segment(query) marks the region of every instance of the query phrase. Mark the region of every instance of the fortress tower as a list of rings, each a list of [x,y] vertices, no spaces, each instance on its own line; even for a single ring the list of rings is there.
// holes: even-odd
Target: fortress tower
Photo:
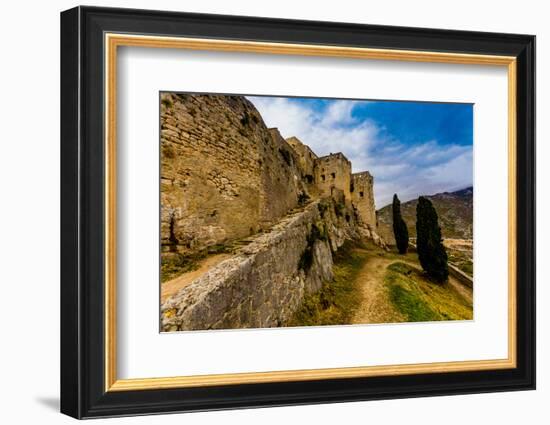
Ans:
[[[294,137],[286,138],[286,142],[293,148],[297,155],[299,159],[299,164],[301,169],[303,173],[302,178],[309,184],[313,184],[315,179],[315,166],[318,156],[312,151],[310,147],[302,143],[298,138]]]
[[[367,171],[363,172],[351,174],[351,186],[350,188],[352,203],[364,224],[370,225],[371,229],[376,229],[376,216],[373,189],[373,176]]]
[[[347,201],[351,201],[351,194],[350,190],[351,180],[351,162],[341,153],[337,153],[317,158],[315,162],[315,182],[321,196],[332,196],[334,193],[334,189],[341,191]]]
[[[290,137],[285,140],[296,153],[303,179],[308,186],[310,194],[321,197],[326,196],[331,196],[336,199],[351,203],[360,217],[362,222],[372,230],[376,228],[376,216],[373,189],[373,177],[368,171],[352,174],[352,164],[343,153],[333,153],[319,158],[310,148],[295,137]]]

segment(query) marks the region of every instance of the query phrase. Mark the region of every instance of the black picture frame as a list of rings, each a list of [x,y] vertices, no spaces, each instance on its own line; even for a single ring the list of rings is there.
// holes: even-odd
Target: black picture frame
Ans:
[[[535,37],[530,35],[504,34],[321,22],[91,7],[77,7],[61,13],[61,412],[76,418],[83,418],[269,406],[291,405],[535,389]],[[114,392],[105,392],[104,291],[104,186],[105,169],[104,158],[104,36],[106,32],[288,43],[513,56],[517,58],[517,366],[512,369],[286,382]]]

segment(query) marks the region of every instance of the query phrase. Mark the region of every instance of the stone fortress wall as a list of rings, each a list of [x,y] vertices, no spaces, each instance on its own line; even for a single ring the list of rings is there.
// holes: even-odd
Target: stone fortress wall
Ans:
[[[288,320],[306,294],[315,291],[332,278],[332,255],[347,240],[367,238],[384,247],[384,242],[377,236],[372,176],[368,173],[351,174],[352,164],[341,152],[319,157],[296,137],[284,139],[276,128],[268,129],[254,106],[242,96],[201,95],[161,93],[161,258],[197,253],[214,245],[248,241],[231,256],[167,300],[161,307],[161,322],[163,331],[244,327],[280,326]]]
[[[302,171],[302,177],[309,185],[314,185],[315,181],[315,169],[318,156],[312,151],[310,147],[304,144],[297,138],[293,136],[294,137],[287,138],[286,141],[295,151],[299,158],[299,164]]]
[[[319,157],[296,137],[284,139],[276,128],[268,129],[259,113],[249,101],[240,96],[200,95],[161,93],[161,245],[164,256],[174,252],[185,254],[199,251],[209,246],[249,236],[268,228],[304,200],[334,195],[335,189],[343,192],[346,202],[353,204],[364,223],[376,226],[372,176],[367,173],[351,174],[351,162],[341,152]]]
[[[309,203],[303,210],[286,217],[269,232],[257,235],[250,244],[242,248],[232,257],[209,271],[189,286],[167,300],[161,307],[161,330],[166,331],[275,327],[284,325],[300,305],[305,295],[319,290],[325,282],[329,282],[333,277],[333,254],[347,240],[360,238],[357,225],[352,215],[349,221],[335,207],[335,202],[331,197]],[[303,264],[304,252],[309,252],[310,262]]]
[[[301,194],[306,191],[296,153],[277,131],[268,131],[260,115],[250,102],[239,96],[190,95],[162,93],[161,98],[161,242],[163,254],[178,252],[184,254],[199,251],[209,246],[248,236],[269,227],[297,205]]]

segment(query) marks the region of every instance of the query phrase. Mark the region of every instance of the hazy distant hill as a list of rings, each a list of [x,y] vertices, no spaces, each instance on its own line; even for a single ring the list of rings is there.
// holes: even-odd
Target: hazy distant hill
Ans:
[[[443,238],[471,239],[473,227],[473,187],[469,187],[452,193],[446,192],[433,195],[427,196],[432,202],[438,214],[440,227],[441,227]],[[392,214],[392,205],[390,204],[377,211],[379,231],[379,233],[389,244],[395,244],[393,233]],[[409,236],[416,237],[416,213],[417,199],[415,199],[401,204],[401,212],[409,231]]]

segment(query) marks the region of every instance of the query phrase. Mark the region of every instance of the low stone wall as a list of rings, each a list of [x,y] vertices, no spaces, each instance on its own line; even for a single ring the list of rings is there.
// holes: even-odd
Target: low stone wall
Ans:
[[[267,233],[260,234],[248,245],[240,249],[235,256],[219,264],[174,296],[168,299],[161,307],[161,326],[163,331],[265,327],[281,326],[288,321],[299,306],[305,294],[319,290],[324,282],[332,280],[332,252],[338,249],[346,240],[359,238],[353,210],[329,198],[310,203],[301,211],[291,214],[276,225]]]
[[[469,288],[473,288],[473,278],[468,275],[458,268],[454,263],[448,262],[448,268],[449,274],[457,279],[461,283]],[[417,252],[416,238],[411,238],[415,242],[409,241],[409,251]]]
[[[454,264],[448,263],[449,274],[456,278],[459,282],[466,286],[470,288],[473,288],[473,278],[468,275],[461,270],[456,266]]]

